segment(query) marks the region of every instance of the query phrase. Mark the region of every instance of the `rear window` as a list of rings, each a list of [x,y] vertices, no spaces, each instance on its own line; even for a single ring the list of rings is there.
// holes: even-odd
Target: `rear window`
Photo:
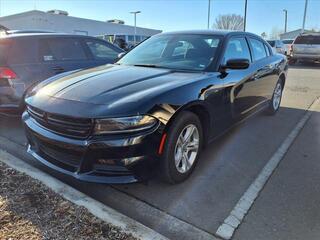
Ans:
[[[75,39],[71,38],[54,38],[50,39],[41,39],[40,42],[40,50],[39,52],[40,56],[39,56],[41,61],[46,61],[44,62],[53,61],[61,61],[80,60],[84,60],[88,59],[83,48],[80,40]]]
[[[285,44],[292,44],[294,40],[283,40],[281,41]]]
[[[298,36],[294,42],[294,44],[320,44],[320,36]]]

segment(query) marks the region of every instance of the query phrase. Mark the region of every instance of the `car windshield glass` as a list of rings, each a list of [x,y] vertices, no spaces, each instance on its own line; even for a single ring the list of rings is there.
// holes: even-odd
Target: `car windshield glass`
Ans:
[[[209,66],[216,56],[217,49],[220,43],[220,36],[206,35],[187,34],[185,35],[169,35],[161,35],[152,37],[139,45],[118,61],[119,64],[155,67],[160,67],[181,70],[203,70]]]
[[[271,45],[269,46],[274,47],[275,45],[275,41],[266,41]]]
[[[294,43],[295,44],[320,44],[320,36],[301,36],[297,37]]]
[[[282,42],[285,44],[292,44],[293,42],[293,40],[283,40]]]

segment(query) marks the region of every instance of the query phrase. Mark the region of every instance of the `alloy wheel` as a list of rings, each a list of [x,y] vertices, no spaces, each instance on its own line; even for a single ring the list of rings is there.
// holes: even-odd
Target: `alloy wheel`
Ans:
[[[273,100],[273,106],[274,110],[277,110],[279,108],[281,100],[282,94],[282,85],[279,83],[278,82],[274,91]]]
[[[183,173],[181,174],[188,172],[192,167],[195,161],[199,151],[199,132],[196,126],[192,124],[191,124],[187,126],[186,126],[181,132],[178,138],[175,148],[175,155],[174,153],[175,161],[175,165],[178,172]]]

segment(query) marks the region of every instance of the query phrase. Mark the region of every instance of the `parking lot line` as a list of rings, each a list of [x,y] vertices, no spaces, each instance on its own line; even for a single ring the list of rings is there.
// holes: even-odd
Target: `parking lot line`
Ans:
[[[317,98],[311,105],[307,110],[303,117],[300,120],[284,141],[273,155],[253,182],[239,200],[229,215],[219,227],[216,232],[216,234],[224,239],[231,239],[235,231],[241,223],[261,191],[281,161],[296,138],[299,134],[302,129],[307,122],[316,106],[320,103],[320,98]]]

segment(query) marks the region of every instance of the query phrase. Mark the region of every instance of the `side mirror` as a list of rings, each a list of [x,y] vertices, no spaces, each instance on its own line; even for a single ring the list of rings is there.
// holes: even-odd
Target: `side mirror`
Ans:
[[[126,53],[127,52],[122,52],[118,54],[118,59],[121,59]]]
[[[247,69],[250,65],[250,61],[247,59],[231,59],[229,60],[228,60],[226,64],[222,66],[221,65],[222,70],[231,69],[239,70],[243,69]]]

